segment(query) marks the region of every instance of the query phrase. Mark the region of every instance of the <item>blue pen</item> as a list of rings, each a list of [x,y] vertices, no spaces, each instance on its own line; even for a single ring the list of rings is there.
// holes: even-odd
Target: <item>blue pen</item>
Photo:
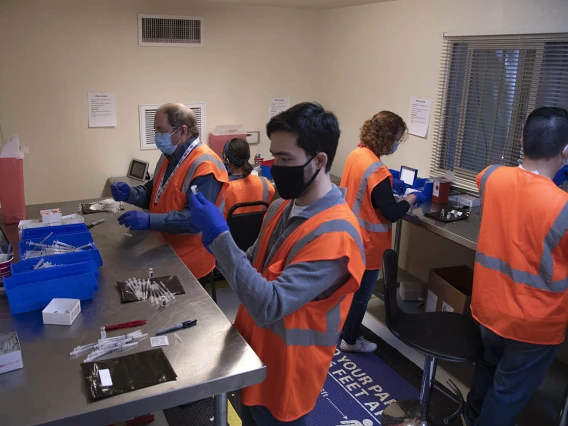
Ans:
[[[196,325],[197,324],[197,320],[196,319],[177,324],[176,324],[170,327],[162,329],[156,331],[156,335],[166,334],[167,333],[178,330],[191,327]]]
[[[12,244],[10,241],[8,244],[7,253],[9,259],[10,257],[12,248]]]

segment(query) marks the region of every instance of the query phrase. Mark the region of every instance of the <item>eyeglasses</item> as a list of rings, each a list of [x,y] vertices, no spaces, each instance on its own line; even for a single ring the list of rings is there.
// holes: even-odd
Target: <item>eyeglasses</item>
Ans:
[[[153,129],[153,133],[156,134],[169,134],[170,136],[174,134],[175,132],[179,130],[181,126],[179,126],[176,128],[170,133],[167,131],[159,131],[155,129]]]

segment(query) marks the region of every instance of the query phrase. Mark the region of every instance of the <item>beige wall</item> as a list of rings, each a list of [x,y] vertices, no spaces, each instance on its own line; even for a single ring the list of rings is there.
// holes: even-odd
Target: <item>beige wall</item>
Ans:
[[[217,125],[240,123],[248,130],[261,130],[262,146],[252,149],[267,155],[269,146],[264,130],[268,118],[268,101],[271,96],[290,96],[293,102],[316,99],[317,74],[318,11],[235,6],[193,6],[188,2],[156,0],[0,0],[0,122],[6,139],[15,132],[30,146],[30,152],[25,161],[26,204],[93,198],[100,196],[107,176],[124,176],[130,160],[134,157],[156,163],[158,151],[139,151],[138,104],[158,104],[170,101],[206,103],[208,130]],[[137,17],[138,13],[173,14],[205,17],[205,48],[138,48]],[[118,123],[116,128],[88,129],[87,95],[88,91],[116,91]]]
[[[407,118],[409,97],[413,95],[436,99],[442,32],[470,34],[568,31],[568,0],[405,0],[326,11],[227,6],[193,6],[188,2],[169,0],[0,0],[0,120],[6,137],[15,132],[32,148],[25,162],[26,196],[27,204],[98,197],[108,176],[123,175],[132,156],[155,163],[159,153],[139,150],[138,104],[174,101],[206,103],[208,131],[218,124],[241,123],[249,130],[261,130],[263,142],[258,149],[266,156],[269,146],[263,130],[267,120],[269,97],[290,95],[293,103],[305,100],[318,100],[338,114],[343,134],[333,172],[340,175],[347,155],[356,146],[360,124],[372,114],[388,108]],[[137,13],[175,14],[205,17],[205,48],[140,48],[137,44]],[[411,272],[427,280],[429,267],[473,262],[473,252],[409,224],[404,225],[401,263]],[[117,91],[118,125],[115,129],[87,129],[87,95],[88,91]],[[419,168],[423,175],[428,174],[433,131],[424,139],[412,137],[386,162],[395,169],[403,163]]]
[[[322,20],[320,100],[339,115],[342,132],[339,152],[332,171],[337,174],[341,173],[346,157],[358,142],[358,131],[363,121],[380,110],[389,109],[401,115],[406,120],[408,116],[409,98],[413,96],[432,98],[436,103],[442,36],[444,32],[469,34],[568,31],[568,0],[398,0],[391,2],[327,11],[323,12]],[[430,267],[454,264],[473,264],[473,252],[405,222],[403,229],[401,260],[406,269],[426,280]],[[391,168],[397,169],[403,164],[418,168],[423,176],[428,175],[433,137],[433,119],[426,139],[412,137],[392,156],[384,159]]]

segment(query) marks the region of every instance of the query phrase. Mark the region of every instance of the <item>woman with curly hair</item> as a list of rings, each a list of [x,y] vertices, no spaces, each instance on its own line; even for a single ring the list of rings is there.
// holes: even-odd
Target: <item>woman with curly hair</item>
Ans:
[[[407,126],[401,117],[389,111],[382,111],[365,121],[360,132],[360,142],[357,148],[348,156],[340,186],[347,189],[346,200],[358,219],[362,234],[366,258],[366,269],[359,288],[355,295],[343,329],[343,334],[340,346],[342,351],[367,353],[376,351],[377,345],[361,337],[360,327],[382,264],[382,255],[392,244],[391,224],[403,217],[413,204],[424,201],[424,195],[418,191],[409,195],[403,200],[397,203],[393,194],[393,182],[396,187],[404,186],[404,182],[394,181],[389,169],[381,160],[383,156],[393,154],[406,137]]]

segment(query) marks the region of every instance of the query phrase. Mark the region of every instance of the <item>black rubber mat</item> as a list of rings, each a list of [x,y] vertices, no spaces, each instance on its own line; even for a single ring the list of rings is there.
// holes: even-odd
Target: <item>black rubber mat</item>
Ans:
[[[213,398],[207,398],[188,405],[171,408],[163,411],[169,426],[197,426],[214,425],[214,402]],[[229,402],[234,409],[237,415],[240,416],[240,404],[239,391],[228,393],[228,398]]]
[[[364,337],[378,344],[378,349],[374,355],[381,359],[394,371],[416,389],[420,389],[422,378],[422,370],[402,354],[368,330],[363,327],[363,333]],[[214,411],[213,398],[209,398],[197,402],[188,406],[177,407],[163,411],[168,422],[169,426],[191,426],[212,425],[214,420]],[[435,391],[433,395],[433,403],[437,406],[437,411],[446,416],[452,413],[457,407],[453,402],[448,399],[442,394]],[[239,391],[229,393],[228,398],[233,410],[234,415],[240,415],[240,404]],[[454,422],[450,423],[451,426],[461,426],[461,420],[457,418]],[[346,410],[344,414],[351,419],[350,413]],[[346,406],[355,408],[355,404]],[[231,414],[231,409],[229,409],[229,417]],[[233,423],[229,418],[229,424]]]

